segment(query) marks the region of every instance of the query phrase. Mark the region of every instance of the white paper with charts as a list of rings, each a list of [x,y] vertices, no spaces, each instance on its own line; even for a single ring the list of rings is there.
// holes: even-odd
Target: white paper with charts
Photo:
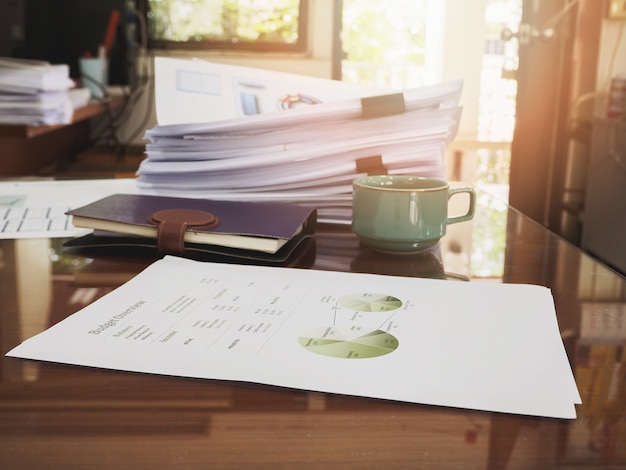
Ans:
[[[10,351],[7,356],[111,369],[178,376],[260,383],[308,390],[480,410],[573,419],[580,399],[560,335],[551,294],[547,288],[528,285],[477,283],[311,270],[204,263],[168,256],[111,293]]]

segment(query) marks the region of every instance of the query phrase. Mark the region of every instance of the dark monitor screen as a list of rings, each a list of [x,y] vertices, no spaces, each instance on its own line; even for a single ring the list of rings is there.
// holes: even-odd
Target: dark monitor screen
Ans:
[[[86,53],[96,57],[100,46],[104,40],[112,11],[117,10],[120,14],[109,56],[109,85],[129,85],[131,66],[130,60],[127,29],[128,13],[126,7],[128,0],[24,0],[24,44],[13,55],[25,58],[43,60],[53,63],[64,63],[70,65],[70,76],[79,79],[78,59]]]

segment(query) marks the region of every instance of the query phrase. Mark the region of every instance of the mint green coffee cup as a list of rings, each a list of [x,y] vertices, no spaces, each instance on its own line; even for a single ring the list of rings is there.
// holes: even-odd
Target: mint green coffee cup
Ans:
[[[352,230],[362,243],[379,251],[394,253],[417,253],[435,245],[446,232],[447,225],[470,220],[474,217],[476,198],[474,190],[469,187],[451,188],[447,182],[442,179],[404,175],[361,176],[353,181],[353,203]],[[466,192],[470,198],[466,214],[454,217],[448,217],[448,204],[451,196]]]

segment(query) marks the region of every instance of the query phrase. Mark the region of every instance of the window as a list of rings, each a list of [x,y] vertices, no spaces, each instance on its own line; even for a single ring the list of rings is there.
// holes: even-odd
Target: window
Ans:
[[[157,48],[241,50],[264,52],[298,52],[306,50],[307,0],[140,0],[140,9],[144,11],[148,19],[149,41],[150,47]]]
[[[342,62],[342,81],[377,87],[401,89],[425,85],[429,80],[428,45],[429,35],[436,26],[429,24],[430,9],[442,8],[442,3],[431,0],[395,0],[391,2],[382,2],[378,0],[343,0],[343,27],[342,38],[345,58]]]

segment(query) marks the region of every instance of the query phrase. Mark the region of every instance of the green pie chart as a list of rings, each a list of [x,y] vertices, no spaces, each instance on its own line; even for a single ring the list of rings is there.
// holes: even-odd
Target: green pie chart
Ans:
[[[343,296],[338,299],[337,302],[340,306],[350,310],[364,312],[383,312],[395,310],[402,306],[402,301],[395,297],[389,295],[383,294],[363,292],[364,293],[355,293]]]
[[[399,344],[397,338],[389,333],[381,330],[370,330],[366,332],[353,332],[345,333],[335,326],[319,328],[299,337],[298,340],[300,345],[307,350],[314,353],[330,357],[353,359],[379,357],[390,353],[396,350]]]

